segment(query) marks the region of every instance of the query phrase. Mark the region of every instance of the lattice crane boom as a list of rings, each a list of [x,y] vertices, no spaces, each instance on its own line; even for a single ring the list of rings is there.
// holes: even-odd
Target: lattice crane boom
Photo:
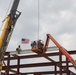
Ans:
[[[2,67],[2,61],[3,61],[6,50],[11,37],[11,35],[13,32],[15,25],[15,24],[21,13],[22,12],[17,11],[18,5],[20,0],[14,0],[12,7],[9,14],[8,15],[5,19],[4,18],[5,23],[2,34],[1,33],[0,42],[0,71]]]

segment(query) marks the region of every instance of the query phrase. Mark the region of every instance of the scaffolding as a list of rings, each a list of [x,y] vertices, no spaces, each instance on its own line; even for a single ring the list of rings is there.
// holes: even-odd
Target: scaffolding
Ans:
[[[49,47],[47,52],[44,56],[44,54],[39,54],[39,55],[35,53],[31,53],[31,52],[30,48],[29,50],[23,50],[22,49],[21,54],[17,54],[17,53],[16,51],[8,52],[5,53],[4,62],[5,63],[2,70],[5,71],[1,73],[4,75],[76,75],[76,73],[73,72],[73,69],[71,72],[70,68],[74,69],[74,68],[71,62],[61,53],[57,47]],[[76,54],[76,50],[75,50],[68,51],[69,54],[74,56]],[[28,69],[32,68],[33,70],[34,71],[28,70],[30,71],[25,70],[28,68]],[[27,59],[31,60],[30,61],[32,60],[33,62],[28,62],[27,64]],[[17,63],[15,64],[11,64],[11,62],[12,62],[14,61]],[[21,69],[25,69],[24,72],[22,71],[21,70]],[[21,61],[22,59],[24,63],[21,63]],[[35,69],[38,69],[39,67],[40,71]],[[44,70],[45,69],[47,68],[47,70]],[[36,62],[35,60],[36,58]],[[43,71],[42,69],[43,68]]]

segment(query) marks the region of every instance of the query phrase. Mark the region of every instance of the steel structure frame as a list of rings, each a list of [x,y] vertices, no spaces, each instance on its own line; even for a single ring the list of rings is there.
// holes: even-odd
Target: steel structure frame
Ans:
[[[10,52],[6,52],[5,56],[6,56],[4,59],[4,61],[7,61],[7,64],[3,66],[3,69],[5,72],[1,74],[5,75],[26,75],[30,74],[35,75],[49,75],[47,74],[52,75],[76,75],[75,73],[68,69],[74,66],[73,65],[69,63],[72,63],[66,59],[64,60],[63,61],[62,56],[64,56],[60,51],[56,52],[52,52],[51,54],[51,50],[49,53],[37,55],[37,54],[30,55],[32,54],[28,55],[20,55],[22,56],[15,54],[14,53],[11,57]],[[53,66],[54,67],[54,71],[49,70],[51,71],[47,70],[49,71],[45,71],[35,72],[37,71],[33,72],[26,72],[25,70],[25,73],[20,72],[20,68],[29,68],[33,67],[31,68],[36,67],[46,67],[44,66],[52,67]],[[35,58],[41,58],[39,57],[43,57],[50,61],[50,62],[37,63],[36,61],[36,63],[26,64],[21,64],[20,61],[22,59],[27,59],[32,58],[30,59]],[[75,55],[76,54],[76,50],[71,50],[73,51],[69,51],[67,52],[71,55]],[[17,60],[17,65],[10,65],[10,61],[12,61],[13,60]],[[53,56],[58,56],[59,57],[59,61],[56,61],[51,58],[51,57],[55,57]],[[8,73],[10,72],[13,72],[13,74]],[[56,69],[59,67],[59,70]],[[12,70],[15,69],[17,70]],[[64,64],[66,65],[63,65]]]

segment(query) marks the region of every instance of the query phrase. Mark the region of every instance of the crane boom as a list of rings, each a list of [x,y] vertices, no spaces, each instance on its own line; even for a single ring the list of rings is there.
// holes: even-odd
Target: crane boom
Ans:
[[[11,37],[11,35],[14,29],[15,25],[15,24],[21,13],[22,12],[17,11],[18,5],[20,0],[14,0],[12,7],[9,14],[8,15],[5,19],[4,18],[5,23],[2,34],[1,33],[0,42],[0,67],[3,67],[2,66],[2,62],[4,58],[5,53],[10,39]],[[1,71],[1,68],[0,69]]]
[[[47,39],[45,45],[45,49],[47,45],[48,46],[49,39],[51,39],[54,43],[59,49],[62,54],[65,55],[68,60],[71,61],[71,62],[74,66],[76,69],[76,62],[70,55],[66,50],[66,49],[61,46],[50,34],[47,34]]]

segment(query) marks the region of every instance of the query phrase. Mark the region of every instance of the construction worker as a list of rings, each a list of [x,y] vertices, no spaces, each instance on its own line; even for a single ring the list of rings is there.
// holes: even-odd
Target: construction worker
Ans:
[[[44,49],[44,44],[42,40],[38,40],[37,45],[37,46],[43,53]]]
[[[36,41],[33,41],[31,44],[32,49],[33,48],[36,48],[36,44],[37,46]]]
[[[21,49],[20,44],[17,49],[16,47],[16,51],[18,52],[19,55],[21,51]]]

